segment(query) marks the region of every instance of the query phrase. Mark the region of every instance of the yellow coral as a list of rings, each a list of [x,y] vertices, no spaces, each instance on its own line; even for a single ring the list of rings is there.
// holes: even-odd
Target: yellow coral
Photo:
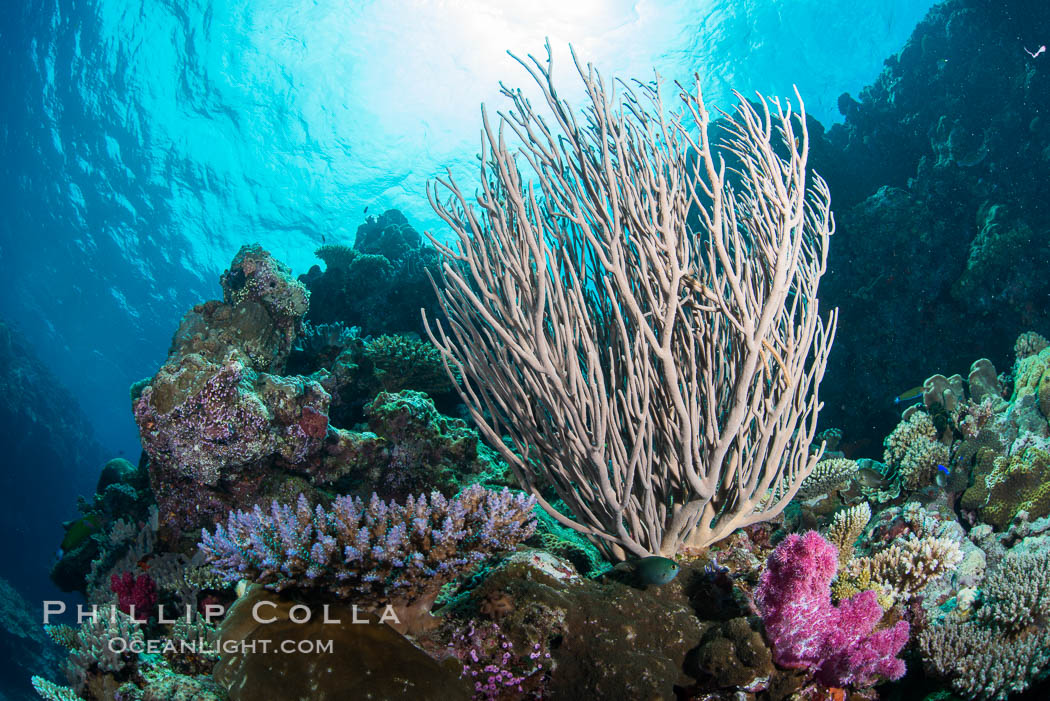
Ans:
[[[1035,394],[1041,413],[1046,417],[1050,417],[1050,347],[1046,347],[1037,353],[1024,357],[1018,357],[1014,369],[1014,390],[1011,401],[1015,401],[1029,394]]]
[[[863,502],[849,508],[838,511],[834,516],[828,531],[827,539],[837,547],[839,566],[845,565],[853,556],[855,543],[870,520],[872,514],[869,502]]]
[[[974,484],[964,495],[962,507],[978,510],[982,520],[1003,530],[1020,511],[1026,511],[1031,519],[1050,515],[1050,454],[1039,448],[1029,447],[1024,451],[1008,457],[1004,456],[995,457],[990,453],[984,454],[986,459],[978,463],[974,471]]]

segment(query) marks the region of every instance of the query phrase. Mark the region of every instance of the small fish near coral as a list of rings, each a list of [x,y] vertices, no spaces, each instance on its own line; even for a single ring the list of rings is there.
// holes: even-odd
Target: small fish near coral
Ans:
[[[680,565],[672,559],[660,556],[649,556],[639,559],[626,561],[619,563],[608,573],[614,578],[625,583],[645,587],[650,585],[660,586],[673,581],[680,571]]]

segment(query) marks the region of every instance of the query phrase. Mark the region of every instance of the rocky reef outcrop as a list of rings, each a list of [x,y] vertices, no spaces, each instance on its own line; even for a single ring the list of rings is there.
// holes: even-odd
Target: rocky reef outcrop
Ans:
[[[854,439],[872,431],[883,435],[895,421],[893,398],[921,382],[915,367],[965,367],[972,358],[984,356],[1005,367],[1013,338],[1029,328],[1046,328],[1049,320],[1050,209],[1043,191],[1050,172],[1050,131],[1045,127],[1050,104],[1050,61],[1032,55],[1050,34],[1050,14],[1044,5],[1017,0],[994,4],[976,0],[948,0],[933,7],[900,52],[888,58],[880,77],[857,96],[843,95],[838,102],[846,121],[831,128],[814,152],[813,166],[829,180],[837,226],[820,292],[823,305],[840,307],[838,332],[821,393],[826,402],[821,421],[843,428]]]

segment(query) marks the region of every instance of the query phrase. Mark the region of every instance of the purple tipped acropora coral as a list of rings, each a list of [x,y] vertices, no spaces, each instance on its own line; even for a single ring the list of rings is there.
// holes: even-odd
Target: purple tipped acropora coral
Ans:
[[[536,521],[530,515],[536,499],[505,490],[497,492],[474,485],[450,500],[435,491],[429,496],[409,497],[404,504],[382,501],[375,495],[367,502],[348,496],[337,497],[327,509],[320,505],[312,508],[303,494],[293,506],[274,502],[267,511],[257,506],[253,510],[230,513],[226,525],[217,525],[214,535],[204,529],[200,546],[214,570],[230,581],[250,579],[276,590],[290,588],[328,591],[340,595],[386,600],[411,601],[431,593],[491,553],[512,548],[533,533]]]

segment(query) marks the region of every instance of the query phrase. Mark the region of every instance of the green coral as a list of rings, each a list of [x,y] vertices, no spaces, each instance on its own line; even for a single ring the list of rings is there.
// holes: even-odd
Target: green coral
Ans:
[[[1014,392],[1010,401],[1014,402],[1028,395],[1035,395],[1040,411],[1044,417],[1050,417],[1050,347],[1046,347],[1038,352],[1024,357],[1019,357],[1014,367]]]
[[[55,684],[38,676],[32,676],[31,682],[34,689],[39,693],[41,697],[47,701],[83,701],[82,697],[75,693],[73,689]]]
[[[383,335],[366,342],[363,352],[365,359],[371,362],[377,383],[387,392],[394,392],[404,389],[410,389],[434,395],[452,392],[454,387],[445,369],[440,352],[435,346],[419,339],[400,335]]]
[[[366,428],[380,443],[381,455],[374,459],[355,462],[341,479],[338,486],[339,490],[367,496],[374,491],[383,499],[402,499],[411,494],[436,490],[449,497],[464,487],[499,472],[499,464],[491,451],[484,450],[477,433],[463,421],[442,415],[427,394],[410,389],[395,393],[381,392],[365,408]]]
[[[1003,456],[979,460],[974,470],[974,483],[964,494],[961,504],[964,508],[978,511],[982,520],[1000,529],[1005,529],[1020,511],[1026,511],[1031,519],[1050,515],[1050,454],[1039,448],[1029,447],[1022,452],[1008,457]]]

